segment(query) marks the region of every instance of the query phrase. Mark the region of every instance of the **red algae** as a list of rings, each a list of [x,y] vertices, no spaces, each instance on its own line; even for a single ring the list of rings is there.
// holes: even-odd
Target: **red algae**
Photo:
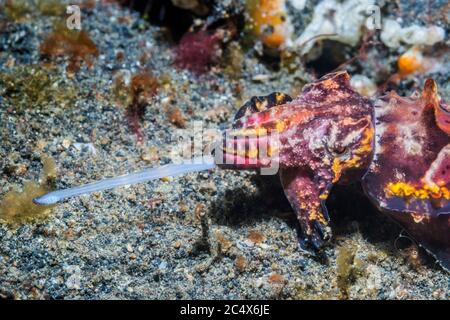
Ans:
[[[219,55],[220,49],[219,41],[221,38],[218,32],[212,33],[208,31],[202,30],[195,33],[193,32],[189,32],[184,35],[175,49],[175,64],[180,68],[187,69],[196,73],[203,73],[207,71],[211,64],[213,64],[217,59]]]
[[[61,56],[68,57],[69,61],[69,64],[67,68],[67,72],[73,74],[79,70],[83,61],[88,67],[92,67],[94,59],[99,55],[99,50],[86,31],[70,30],[63,25],[58,25],[53,32],[47,35],[40,47],[40,51],[41,55],[51,57],[53,58]]]

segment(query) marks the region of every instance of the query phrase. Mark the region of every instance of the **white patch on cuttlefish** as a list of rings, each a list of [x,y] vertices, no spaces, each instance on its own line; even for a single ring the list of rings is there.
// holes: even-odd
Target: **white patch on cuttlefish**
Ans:
[[[398,126],[398,134],[396,138],[396,144],[401,147],[407,155],[417,156],[422,154],[422,142],[424,138],[424,134],[417,130],[417,124],[408,124],[406,125],[402,125]]]
[[[450,157],[450,146],[448,145],[447,145],[440,151],[437,157],[432,163],[427,171],[424,176],[423,179],[425,183],[431,186],[437,186],[435,181],[432,178],[435,173],[439,170],[441,165],[444,161]]]

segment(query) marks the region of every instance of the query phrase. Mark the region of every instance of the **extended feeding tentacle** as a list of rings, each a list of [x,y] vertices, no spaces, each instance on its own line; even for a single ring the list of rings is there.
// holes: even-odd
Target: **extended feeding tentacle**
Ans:
[[[211,169],[215,167],[214,159],[209,156],[186,161],[181,164],[170,164],[155,168],[150,168],[139,172],[106,179],[80,186],[51,192],[42,196],[33,199],[33,202],[40,205],[48,205],[55,204],[69,198],[104,190],[110,189],[121,186],[135,184],[170,176],[174,176],[192,172],[202,171]]]

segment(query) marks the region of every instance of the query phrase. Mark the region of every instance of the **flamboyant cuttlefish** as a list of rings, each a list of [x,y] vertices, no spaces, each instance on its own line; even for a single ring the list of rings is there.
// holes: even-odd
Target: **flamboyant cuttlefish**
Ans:
[[[264,97],[254,97],[239,110],[230,129],[225,131],[224,140],[214,145],[214,158],[205,156],[203,163],[191,162],[178,165],[173,164],[128,175],[104,180],[79,187],[52,192],[34,200],[38,204],[51,204],[73,196],[114,187],[182,173],[209,169],[217,165],[222,168],[241,169],[260,169],[276,167],[287,198],[296,214],[301,227],[300,244],[302,248],[318,250],[332,235],[325,202],[333,185],[360,180],[366,194],[378,208],[393,218],[422,246],[437,259],[445,269],[450,269],[450,109],[438,96],[435,81],[427,79],[422,93],[405,98],[391,92],[373,102],[354,91],[349,84],[349,76],[345,71],[327,75],[312,83],[305,86],[299,96],[293,99],[282,93],[273,93]]]

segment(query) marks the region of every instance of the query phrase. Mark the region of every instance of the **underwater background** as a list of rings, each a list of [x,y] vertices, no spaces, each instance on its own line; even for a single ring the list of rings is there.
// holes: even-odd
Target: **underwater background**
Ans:
[[[50,207],[35,206],[30,200],[47,192],[168,163],[176,143],[172,137],[178,129],[191,130],[197,120],[206,128],[225,128],[241,105],[253,96],[278,91],[296,96],[305,84],[337,68],[346,68],[354,79],[352,84],[361,95],[372,96],[381,88],[407,95],[421,89],[427,76],[436,79],[441,97],[450,101],[448,38],[450,17],[448,1],[361,1],[365,5],[378,5],[385,30],[367,31],[366,13],[352,12],[359,0],[263,1],[250,0],[192,1],[79,1],[81,30],[68,28],[67,2],[54,0],[0,1],[0,299],[410,299],[449,299],[449,274],[403,233],[401,228],[373,207],[355,184],[348,189],[335,188],[328,202],[335,237],[318,258],[299,251],[295,217],[276,177],[260,176],[255,172],[214,170],[163,179],[84,196]],[[331,30],[326,23],[332,6],[336,23]]]

